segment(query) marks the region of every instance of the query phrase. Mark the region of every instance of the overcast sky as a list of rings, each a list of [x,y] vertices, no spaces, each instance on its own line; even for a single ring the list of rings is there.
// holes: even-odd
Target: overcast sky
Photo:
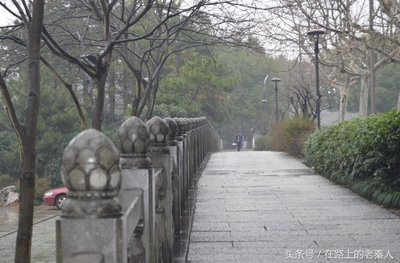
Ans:
[[[10,14],[1,6],[0,7],[0,26],[4,26],[13,22],[12,21]],[[11,0],[2,0],[1,2],[6,4],[6,5],[11,8],[15,5],[13,5]]]

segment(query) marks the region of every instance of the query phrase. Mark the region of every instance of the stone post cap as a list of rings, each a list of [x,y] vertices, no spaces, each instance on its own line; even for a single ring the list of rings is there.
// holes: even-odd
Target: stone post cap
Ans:
[[[187,118],[182,118],[181,120],[183,125],[184,135],[187,136],[187,132],[188,133],[190,129],[189,124],[189,119]]]
[[[65,149],[62,159],[61,173],[63,182],[72,194],[83,198],[88,197],[88,192],[90,192],[90,198],[100,197],[112,197],[117,196],[120,188],[120,181],[121,175],[118,164],[119,155],[117,149],[105,135],[94,129],[88,129],[80,133],[73,139]]]
[[[148,157],[148,149],[150,145],[150,134],[148,129],[146,125],[142,120],[137,117],[133,116],[126,120],[120,127],[117,133],[118,139],[118,146],[121,152],[121,157],[126,158],[136,159],[133,164],[133,166],[141,168],[147,168],[152,166],[150,159]]]
[[[170,151],[168,147],[169,129],[168,125],[164,120],[157,116],[149,120],[146,124],[150,133],[150,141],[149,152],[155,152],[170,153]]]
[[[167,124],[169,128],[169,145],[173,146],[177,145],[177,141],[176,139],[178,131],[178,124],[175,122],[176,121],[168,117],[166,118],[164,118],[164,120]]]
[[[69,189],[68,198],[63,208],[63,216],[78,217],[100,217],[115,216],[121,214],[121,208],[115,198],[119,193],[121,185],[121,172],[119,166],[119,154],[117,149],[109,139],[102,133],[94,129],[88,129],[80,133],[72,140],[66,148],[62,158],[61,175],[65,186]],[[92,203],[89,205],[82,205],[85,203]]]
[[[175,118],[172,120],[174,120],[177,126],[176,134],[176,138],[178,141],[182,141],[183,140],[184,130],[183,123],[181,118]]]

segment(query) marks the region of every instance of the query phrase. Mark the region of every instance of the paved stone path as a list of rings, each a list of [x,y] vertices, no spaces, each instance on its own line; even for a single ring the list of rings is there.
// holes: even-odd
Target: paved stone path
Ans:
[[[282,153],[271,152],[235,151],[225,152],[213,154],[198,184],[197,200],[188,259],[192,263],[219,263],[230,262],[253,263],[280,262],[400,262],[400,217],[354,194],[350,190],[334,184],[319,175],[315,175],[299,161]]]

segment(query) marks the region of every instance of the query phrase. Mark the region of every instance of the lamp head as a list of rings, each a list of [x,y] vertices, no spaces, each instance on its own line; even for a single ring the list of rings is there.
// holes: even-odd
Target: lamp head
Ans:
[[[313,37],[317,35],[317,36],[325,34],[325,31],[321,29],[320,29],[316,28],[318,29],[313,29],[308,31],[307,34],[307,35],[312,36],[313,36]]]

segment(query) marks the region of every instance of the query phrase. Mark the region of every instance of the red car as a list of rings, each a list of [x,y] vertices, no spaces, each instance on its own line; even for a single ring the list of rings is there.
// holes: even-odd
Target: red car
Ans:
[[[68,193],[68,188],[64,187],[59,187],[61,188],[57,188],[48,190],[44,193],[43,200],[46,205],[55,206],[59,209],[62,209],[62,207],[67,198],[66,194]]]

